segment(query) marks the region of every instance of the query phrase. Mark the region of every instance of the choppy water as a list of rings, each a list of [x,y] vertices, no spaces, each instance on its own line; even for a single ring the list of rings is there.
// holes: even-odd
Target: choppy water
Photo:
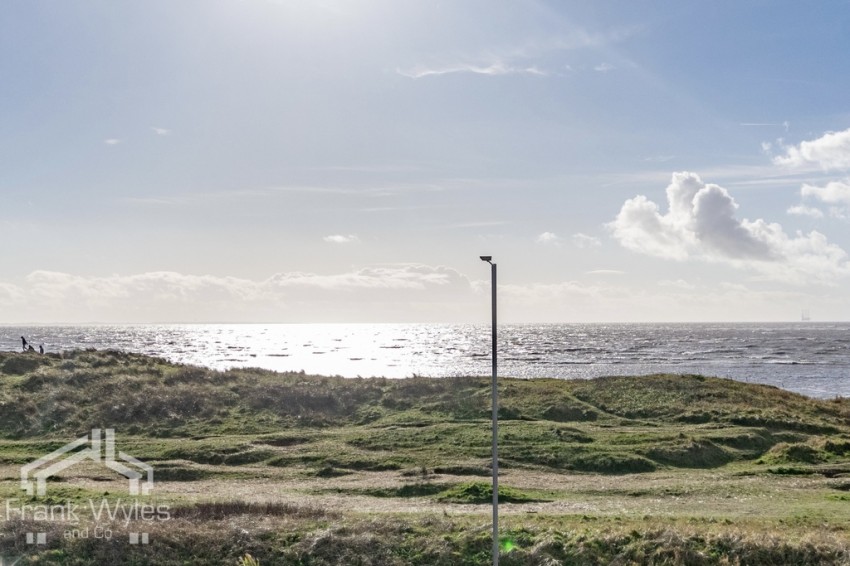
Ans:
[[[589,378],[606,375],[637,375],[661,372],[706,374],[774,385],[815,397],[850,396],[850,323],[793,323],[785,324],[543,324],[507,325],[499,327],[499,375],[525,377]],[[491,369],[489,325],[390,324],[242,325],[160,325],[0,327],[0,350],[19,350],[21,334],[36,346],[43,342],[47,351],[60,351],[75,348],[112,348],[160,356],[176,362],[202,365],[218,369],[249,366],[352,377],[367,376],[407,377],[414,374],[438,377],[457,375],[489,375]]]

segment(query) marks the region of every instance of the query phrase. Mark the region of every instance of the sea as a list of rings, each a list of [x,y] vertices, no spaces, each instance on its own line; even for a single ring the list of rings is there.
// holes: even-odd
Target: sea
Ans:
[[[641,375],[657,373],[699,374],[772,385],[815,398],[850,397],[850,323],[798,322],[794,323],[508,324],[498,326],[498,374],[505,377],[583,379],[615,375]],[[413,376],[441,377],[492,374],[490,325],[436,324],[151,324],[145,325],[22,326],[0,325],[0,350],[21,350],[21,335],[37,348],[42,343],[47,353],[89,348],[112,349],[154,355],[174,362],[215,368],[252,367],[327,375],[403,378]]]

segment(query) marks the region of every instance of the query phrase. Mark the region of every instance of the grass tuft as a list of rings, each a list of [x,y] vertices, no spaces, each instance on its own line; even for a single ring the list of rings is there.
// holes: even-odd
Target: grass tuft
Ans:
[[[492,501],[493,495],[492,484],[481,482],[470,482],[458,485],[441,492],[436,499],[446,503],[475,504],[488,503]],[[500,503],[532,503],[546,500],[513,488],[500,485],[498,491]]]

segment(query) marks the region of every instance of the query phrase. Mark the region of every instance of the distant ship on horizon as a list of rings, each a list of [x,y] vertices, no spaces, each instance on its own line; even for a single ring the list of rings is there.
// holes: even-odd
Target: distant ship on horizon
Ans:
[[[805,322],[811,320],[810,314],[808,310],[803,310],[801,314],[801,321]]]

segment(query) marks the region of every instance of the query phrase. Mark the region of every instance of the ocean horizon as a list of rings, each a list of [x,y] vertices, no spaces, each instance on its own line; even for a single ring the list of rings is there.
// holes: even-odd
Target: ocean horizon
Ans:
[[[797,322],[793,323],[621,323],[507,324],[499,326],[499,373],[500,377],[583,379],[612,375],[641,375],[657,373],[699,374],[767,384],[817,398],[850,396],[850,322]],[[258,367],[275,371],[356,377],[385,377],[489,375],[491,371],[490,328],[488,324],[358,323],[350,324],[162,324],[0,325],[0,350],[20,350],[22,335],[37,349],[41,343],[48,353],[77,349],[114,349],[162,357],[170,361],[224,370],[234,367]]]

